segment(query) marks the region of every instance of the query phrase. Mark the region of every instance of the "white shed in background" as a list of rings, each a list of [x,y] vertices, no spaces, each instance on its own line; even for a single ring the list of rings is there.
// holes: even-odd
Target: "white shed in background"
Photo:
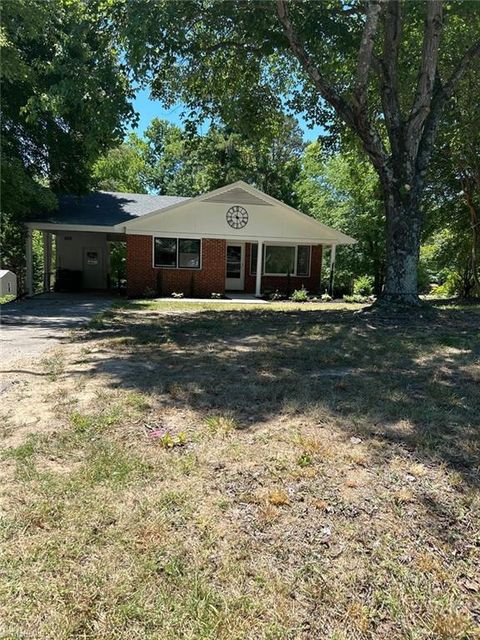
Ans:
[[[8,296],[12,296],[17,297],[17,276],[12,272],[8,270],[0,270],[0,297]]]

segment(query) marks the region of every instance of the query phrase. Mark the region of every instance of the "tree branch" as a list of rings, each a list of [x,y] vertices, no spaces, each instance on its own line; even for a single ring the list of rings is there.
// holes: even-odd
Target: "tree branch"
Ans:
[[[417,154],[423,128],[430,110],[438,62],[440,39],[443,26],[443,13],[442,0],[428,0],[427,5],[421,61],[415,97],[408,121],[406,142],[410,157],[413,162]]]
[[[314,85],[321,97],[333,107],[337,113],[352,130],[361,138],[364,147],[378,171],[386,180],[386,166],[388,158],[380,138],[367,119],[365,109],[359,109],[358,105],[349,103],[326,79],[315,65],[296,32],[291,21],[286,0],[277,0],[277,15],[282,26],[291,50]]]
[[[199,51],[201,53],[213,53],[219,50],[227,48],[233,48],[237,49],[241,52],[246,52],[254,54],[258,56],[262,55],[262,49],[260,46],[256,46],[244,42],[232,40],[224,40],[205,47],[201,47]]]
[[[415,164],[417,180],[417,184],[413,184],[414,190],[420,191],[425,177],[427,167],[433,150],[433,146],[440,119],[440,115],[445,102],[443,86],[437,72],[435,79],[435,92],[432,101],[432,106],[427,116],[420,141],[418,143],[418,150],[416,155]]]
[[[477,56],[480,56],[480,41],[477,41],[468,49],[462,57],[443,88],[447,99],[451,97],[458,83],[463,77],[468,70],[470,66]]]
[[[480,56],[480,41],[477,41],[466,51],[458,63],[447,82],[443,85],[437,73],[435,80],[435,90],[431,101],[431,105],[418,148],[418,154],[416,162],[420,174],[424,174],[432,152],[433,143],[440,119],[441,113],[446,103],[451,97],[458,83],[463,77],[477,56]]]
[[[381,5],[380,0],[370,0],[367,7],[367,14],[360,46],[358,53],[356,74],[354,94],[360,106],[363,107],[366,101],[368,78],[372,62],[372,57],[375,37],[378,26],[378,21],[381,9]]]
[[[314,64],[305,49],[292,25],[289,15],[288,8],[286,0],[277,0],[277,15],[282,25],[285,34],[289,42],[292,51],[311,80],[322,97],[337,110],[343,119],[350,123],[353,121],[351,109],[348,104],[325,79]]]
[[[381,92],[382,103],[387,130],[393,155],[398,157],[402,155],[399,142],[401,138],[399,134],[403,125],[401,111],[398,96],[398,62],[402,32],[402,26],[401,3],[396,0],[389,0],[384,15],[384,28],[383,59],[377,64],[380,68]]]

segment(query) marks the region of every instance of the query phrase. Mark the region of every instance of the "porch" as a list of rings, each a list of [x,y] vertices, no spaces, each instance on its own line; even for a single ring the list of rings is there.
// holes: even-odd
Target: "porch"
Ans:
[[[237,292],[243,292],[247,294],[254,294],[258,297],[265,293],[277,291],[288,295],[296,289],[303,287],[313,293],[318,293],[320,289],[322,276],[323,244],[308,244],[304,241],[300,243],[293,240],[281,242],[277,240],[264,239],[256,242],[233,242],[226,239],[226,274],[225,289],[226,293]]]

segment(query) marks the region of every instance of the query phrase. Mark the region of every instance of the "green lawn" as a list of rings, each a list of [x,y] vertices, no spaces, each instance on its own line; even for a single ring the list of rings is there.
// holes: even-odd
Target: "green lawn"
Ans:
[[[20,381],[6,392],[0,411],[2,445],[1,488],[0,638],[82,639],[229,640],[469,639],[479,637],[479,526],[480,306],[444,306],[421,317],[386,319],[379,314],[355,313],[360,307],[324,304],[282,304],[239,306],[233,304],[141,301],[120,306],[93,320],[89,328],[34,364],[14,373]]]

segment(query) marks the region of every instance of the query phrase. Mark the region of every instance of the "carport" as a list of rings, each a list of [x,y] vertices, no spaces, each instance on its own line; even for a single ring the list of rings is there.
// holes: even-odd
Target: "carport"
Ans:
[[[59,270],[82,274],[82,282],[81,289],[92,290],[104,290],[109,288],[110,268],[110,246],[112,242],[125,242],[125,234],[117,233],[112,233],[100,225],[96,228],[92,225],[70,225],[52,224],[35,222],[29,223],[26,242],[26,287],[28,295],[33,295],[33,257],[32,244],[33,230],[41,231],[43,238],[43,292],[49,292],[52,287],[52,276]]]
[[[110,267],[110,250],[113,242],[126,242],[123,224],[151,212],[184,200],[173,196],[153,196],[146,194],[137,194],[106,192],[100,191],[80,197],[69,195],[60,197],[58,210],[41,214],[27,223],[26,254],[26,289],[29,296],[33,295],[33,231],[41,231],[43,238],[43,292],[49,292],[52,287],[52,275],[60,271],[81,274],[81,290],[105,290],[109,288],[111,278]]]

